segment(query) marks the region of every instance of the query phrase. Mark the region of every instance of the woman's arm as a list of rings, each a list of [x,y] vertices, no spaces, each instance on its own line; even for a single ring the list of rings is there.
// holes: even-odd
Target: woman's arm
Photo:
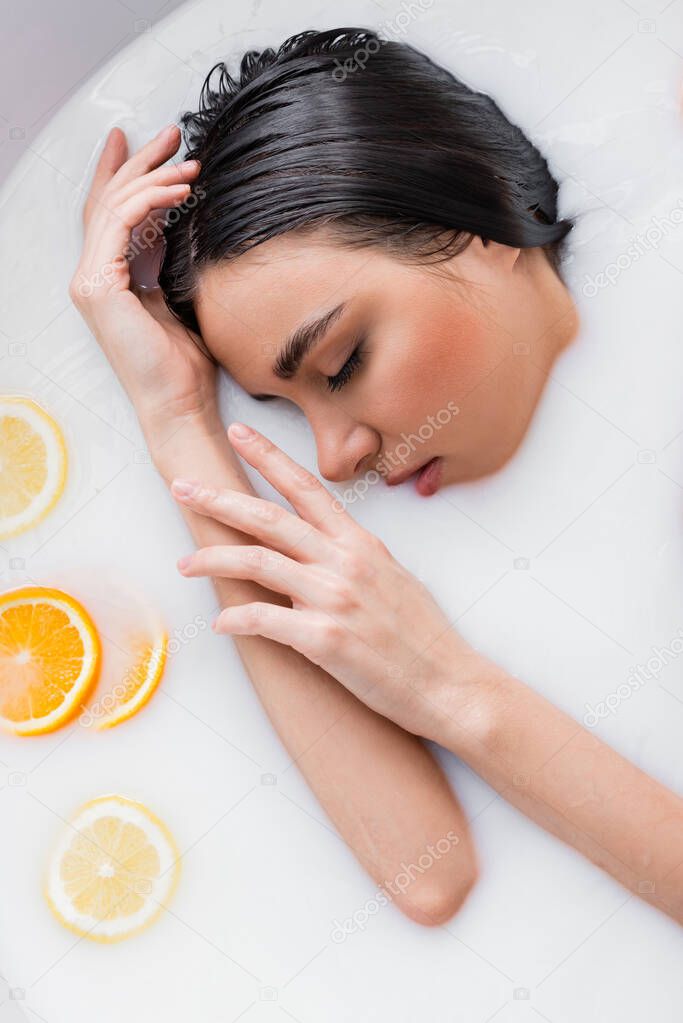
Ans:
[[[615,752],[538,694],[479,654],[455,631],[426,588],[393,558],[381,541],[356,524],[317,480],[256,431],[242,435],[233,425],[229,437],[239,453],[289,501],[299,515],[237,492],[216,490],[212,479],[189,494],[175,486],[176,497],[196,512],[255,533],[279,557],[245,557],[244,552],[218,548],[198,550],[181,569],[186,574],[255,580],[295,599],[295,608],[251,603],[223,610],[217,622],[218,631],[239,635],[262,635],[287,643],[323,667],[373,709],[415,734],[430,738],[454,752],[515,806],[614,876],[628,888],[683,923],[683,801]]]
[[[430,692],[430,737],[457,754],[503,796],[532,819],[574,847],[632,891],[683,923],[683,800],[627,760],[518,679],[482,659],[465,687],[455,670],[446,684]],[[453,667],[459,663],[454,648]]]
[[[236,636],[235,643],[260,700],[284,744],[339,833],[375,881],[386,884],[387,897],[419,924],[442,924],[457,911],[476,880],[476,859],[465,816],[438,765],[419,739],[367,708],[328,674],[289,647],[258,636]],[[251,495],[253,491],[228,442],[222,424],[217,420],[213,429],[175,426],[167,430],[167,440],[149,443],[155,463],[167,483],[177,476],[198,475]],[[198,546],[253,543],[244,533],[183,508],[186,521]],[[245,580],[213,579],[222,608],[260,599],[289,605],[288,599]]]
[[[457,910],[475,880],[475,859],[464,816],[434,760],[416,739],[369,711],[323,671],[290,649],[254,636],[236,644],[263,703],[287,747],[340,832],[376,881],[389,883],[388,894],[412,918],[426,924],[443,922]],[[160,236],[151,213],[173,207],[188,216],[192,208],[188,197],[199,168],[196,162],[165,163],[179,149],[180,131],[170,125],[129,158],[126,136],[118,128],[111,131],[101,154],[83,214],[85,244],[68,293],[104,351],[132,401],[156,465],[167,480],[182,473],[203,474],[245,493],[253,492],[227,442],[217,409],[215,368],[202,350],[201,339],[187,331],[168,311],[158,291],[137,295],[131,288],[129,261],[136,247],[130,245],[132,228],[145,223],[145,243]],[[185,516],[197,542],[243,548],[249,533],[215,523],[188,510]],[[221,580],[217,588],[224,607],[257,598],[288,603],[285,599],[251,583],[235,584]],[[429,870],[404,870],[441,840]]]

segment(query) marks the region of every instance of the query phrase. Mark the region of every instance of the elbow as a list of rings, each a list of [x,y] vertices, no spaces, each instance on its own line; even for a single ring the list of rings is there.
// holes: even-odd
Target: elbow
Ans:
[[[418,877],[392,900],[404,915],[414,922],[427,927],[441,926],[453,918],[463,905],[477,882],[478,876],[478,866],[474,852],[470,849],[456,870],[441,870],[437,873],[428,871],[423,875]]]

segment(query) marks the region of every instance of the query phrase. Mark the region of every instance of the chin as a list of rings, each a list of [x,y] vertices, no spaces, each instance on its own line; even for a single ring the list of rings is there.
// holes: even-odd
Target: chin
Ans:
[[[444,465],[441,483],[441,487],[453,484],[471,482],[490,476],[503,469],[515,455],[521,445],[525,435],[525,431],[513,439],[503,447],[499,446],[496,451],[483,458],[480,451],[469,457],[461,452],[452,454],[444,457]]]

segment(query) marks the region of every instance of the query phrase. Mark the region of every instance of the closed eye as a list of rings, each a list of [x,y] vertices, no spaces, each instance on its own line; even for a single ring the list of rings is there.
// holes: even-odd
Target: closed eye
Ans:
[[[345,363],[335,376],[327,377],[327,382],[329,390],[333,392],[338,391],[345,386],[362,363],[363,359],[362,342],[359,342],[353,350]]]

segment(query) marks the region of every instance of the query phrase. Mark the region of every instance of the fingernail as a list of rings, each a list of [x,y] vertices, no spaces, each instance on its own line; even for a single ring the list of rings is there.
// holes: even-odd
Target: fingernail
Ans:
[[[172,492],[179,497],[189,497],[196,493],[198,486],[196,482],[182,479],[175,479],[172,483]]]
[[[191,557],[190,555],[182,557],[178,560],[177,565],[177,569],[181,570],[185,569],[188,565],[190,563]]]
[[[255,431],[243,423],[235,422],[230,425],[229,429],[232,433],[233,436],[239,439],[250,439],[256,435]]]

